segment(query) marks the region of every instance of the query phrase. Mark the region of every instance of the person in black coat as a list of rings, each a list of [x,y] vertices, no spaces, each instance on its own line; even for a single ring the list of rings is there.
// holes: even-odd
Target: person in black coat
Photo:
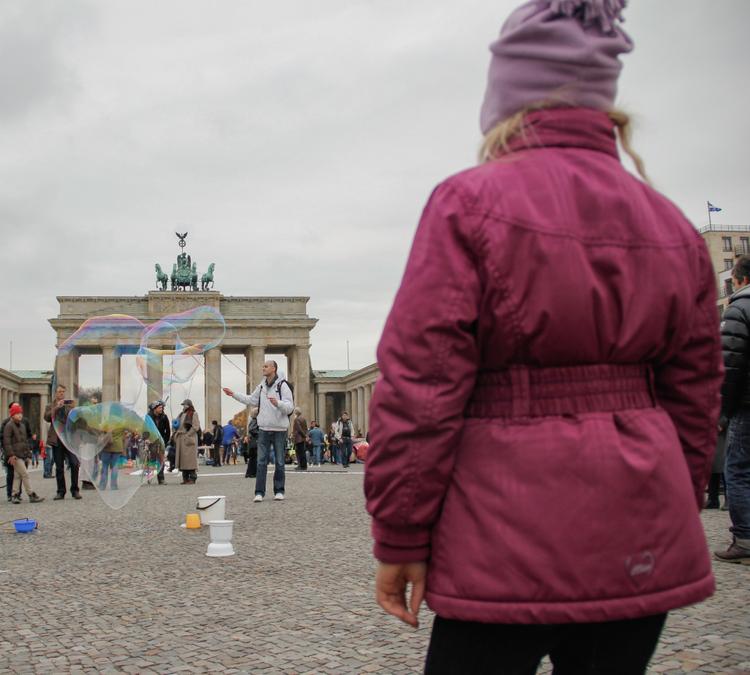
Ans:
[[[257,473],[257,450],[258,446],[257,441],[259,433],[259,428],[257,420],[257,409],[253,408],[251,413],[253,413],[249,421],[247,434],[248,440],[248,458],[245,478],[255,478]]]
[[[171,424],[169,418],[164,412],[164,401],[158,400],[149,404],[149,411],[148,415],[154,423],[163,441],[163,447],[160,453],[160,466],[157,478],[160,485],[165,483],[164,474],[165,458],[163,449],[168,445],[171,435]]]
[[[750,364],[750,256],[744,255],[738,258],[732,270],[732,280],[735,291],[722,318],[721,327],[722,350],[725,369],[725,378],[722,388],[722,407],[719,425],[720,431],[727,429],[725,472],[726,497],[732,524],[733,541],[726,551],[714,551],[715,555],[720,561],[750,564],[750,374],[747,369]]]

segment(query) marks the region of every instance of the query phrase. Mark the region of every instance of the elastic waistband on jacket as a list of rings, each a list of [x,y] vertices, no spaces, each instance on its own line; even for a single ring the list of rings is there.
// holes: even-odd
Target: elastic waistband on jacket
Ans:
[[[621,410],[654,407],[656,403],[653,380],[653,370],[649,364],[620,365],[604,364],[550,367],[514,366],[502,371],[481,371],[478,375],[474,391],[465,412],[466,418],[507,418],[573,415],[596,412],[612,412]]]

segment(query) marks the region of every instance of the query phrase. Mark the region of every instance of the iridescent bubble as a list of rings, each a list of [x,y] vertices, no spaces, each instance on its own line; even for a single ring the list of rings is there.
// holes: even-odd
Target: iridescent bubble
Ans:
[[[121,403],[107,402],[94,405],[76,407],[70,411],[60,437],[64,444],[79,459],[82,477],[93,483],[103,501],[113,509],[122,508],[135,494],[140,486],[155,481],[164,463],[164,443],[150,416],[142,417]]]

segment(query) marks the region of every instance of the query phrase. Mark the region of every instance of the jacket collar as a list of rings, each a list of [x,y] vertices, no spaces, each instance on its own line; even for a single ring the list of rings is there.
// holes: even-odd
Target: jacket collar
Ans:
[[[750,296],[750,285],[747,285],[738,290],[730,296],[729,302],[732,302],[737,299],[741,297],[745,297]]]
[[[567,147],[588,149],[603,152],[619,159],[613,123],[605,112],[586,108],[555,108],[533,111],[527,115],[525,132],[514,137],[509,143],[511,151],[542,147]]]

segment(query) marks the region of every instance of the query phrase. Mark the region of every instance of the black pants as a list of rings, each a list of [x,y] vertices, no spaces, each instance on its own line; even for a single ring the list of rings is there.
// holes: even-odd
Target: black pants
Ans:
[[[295,443],[295,452],[297,459],[298,467],[301,469],[307,469],[307,464],[306,445],[304,441]]]
[[[716,505],[718,508],[721,483],[723,480],[723,473],[712,473],[708,485],[708,504]]]
[[[252,477],[256,477],[257,473],[257,462],[258,456],[257,443],[256,446],[249,448],[248,455],[248,461],[246,469],[245,477],[248,478]]]
[[[222,466],[222,445],[214,445],[212,452],[212,457],[214,461],[214,466]]]
[[[61,495],[65,495],[66,491],[65,472],[65,459],[67,459],[70,469],[70,475],[71,485],[70,490],[71,494],[77,494],[79,491],[79,459],[63,445],[59,443],[53,446],[53,454],[55,462],[56,471],[57,493]]]
[[[10,500],[12,496],[12,489],[14,478],[14,467],[4,460],[3,463],[5,468],[6,480],[6,488],[8,500]]]
[[[544,655],[549,655],[554,668],[552,675],[643,675],[655,649],[667,615],[663,614],[638,619],[588,624],[532,625],[486,624],[435,618],[424,672],[428,675],[477,674],[534,675]]]

